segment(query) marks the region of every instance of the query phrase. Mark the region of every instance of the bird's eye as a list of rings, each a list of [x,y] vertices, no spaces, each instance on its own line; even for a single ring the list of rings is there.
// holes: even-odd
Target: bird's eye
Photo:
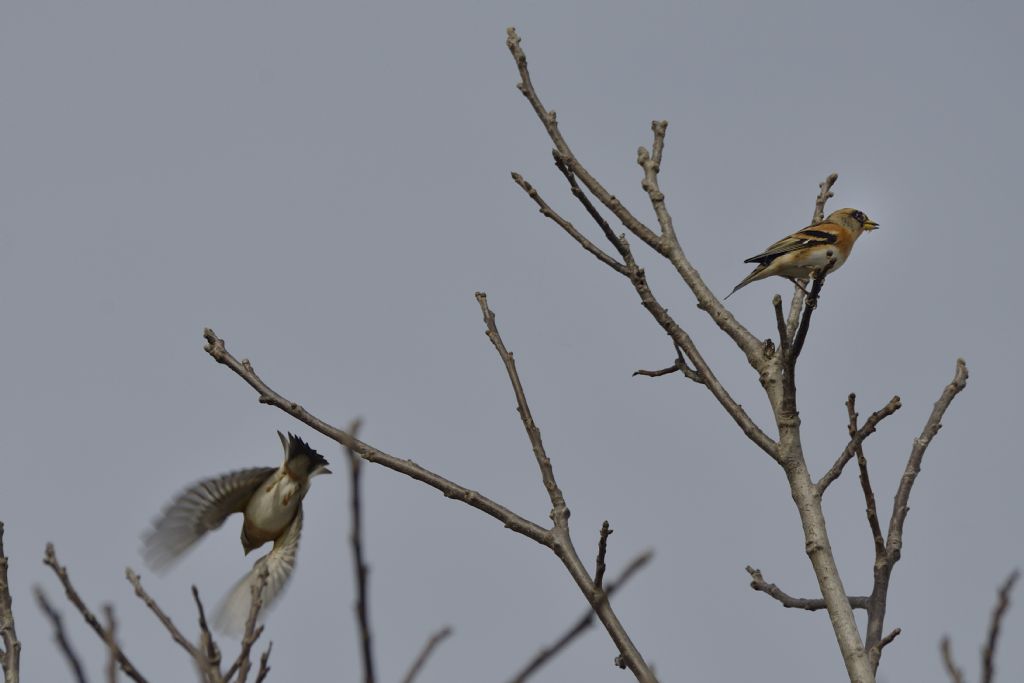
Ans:
[[[860,222],[865,222],[867,218],[865,214],[863,212],[859,211],[855,211],[853,215],[854,218]]]

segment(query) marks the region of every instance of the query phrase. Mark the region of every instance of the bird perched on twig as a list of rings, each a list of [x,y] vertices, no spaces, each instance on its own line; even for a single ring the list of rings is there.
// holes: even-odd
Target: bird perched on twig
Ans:
[[[780,276],[793,281],[809,278],[834,258],[835,263],[830,270],[837,270],[847,259],[855,242],[862,232],[876,229],[878,225],[862,212],[849,207],[832,212],[822,223],[810,226],[792,234],[771,245],[763,252],[744,261],[744,263],[757,263],[756,268],[732,290],[726,299],[738,290],[750,283],[771,276]]]
[[[251,603],[251,586],[258,584],[260,571],[266,566],[268,575],[262,603],[267,606],[280,594],[294,567],[303,518],[302,501],[314,476],[330,473],[327,460],[301,439],[289,433],[287,439],[278,431],[285,453],[284,462],[278,467],[262,467],[239,470],[199,482],[186,489],[169,504],[144,538],[143,554],[148,564],[155,570],[167,569],[206,533],[220,527],[228,516],[237,512],[243,514],[241,544],[246,554],[270,541],[274,544],[270,552],[257,560],[250,572],[241,579],[221,603],[214,622],[220,630],[235,634],[242,632]]]

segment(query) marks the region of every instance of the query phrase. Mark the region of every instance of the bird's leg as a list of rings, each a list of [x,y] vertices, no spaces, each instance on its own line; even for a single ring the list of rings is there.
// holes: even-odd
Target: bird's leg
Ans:
[[[798,288],[806,295],[810,298],[810,291],[806,288],[806,284],[807,280],[802,280],[794,278],[786,278],[791,282]]]

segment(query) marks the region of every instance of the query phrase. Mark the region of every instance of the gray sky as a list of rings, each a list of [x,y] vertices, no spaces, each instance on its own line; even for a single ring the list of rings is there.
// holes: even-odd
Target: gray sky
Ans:
[[[127,651],[153,682],[190,679],[189,663],[132,593],[122,573],[129,564],[179,623],[192,632],[191,582],[212,606],[252,562],[242,557],[236,518],[166,576],[153,576],[138,557],[139,536],[175,491],[199,478],[280,459],[275,429],[297,431],[334,462],[341,458],[330,442],[256,401],[252,390],[202,352],[202,328],[210,325],[275,388],[336,424],[362,415],[366,440],[491,496],[536,521],[546,521],[547,503],[501,364],[486,339],[473,291],[488,291],[573,513],[574,536],[589,562],[602,519],[611,520],[610,573],[650,546],[657,558],[615,601],[621,617],[664,681],[840,680],[845,674],[826,615],[787,610],[748,588],[747,563],[793,594],[812,595],[816,587],[783,473],[737,431],[706,390],[677,378],[631,379],[633,369],[669,365],[672,350],[627,285],[544,220],[508,176],[516,169],[587,229],[549,158],[550,143],[516,85],[504,27],[519,27],[538,89],[585,164],[642,218],[653,221],[634,159],[654,117],[670,121],[661,181],[685,249],[712,288],[723,295],[749,271],[741,260],[809,221],[818,182],[832,170],[841,175],[831,207],[855,206],[881,223],[829,283],[798,370],[806,455],[819,476],[846,444],[844,397],[855,390],[864,415],[899,393],[905,405],[867,444],[885,519],[912,440],[962,355],[972,376],[928,454],[912,498],[902,561],[894,572],[887,624],[904,632],[884,653],[881,680],[944,680],[936,645],[945,632],[972,678],[997,584],[1024,561],[1019,437],[1022,329],[1016,268],[1024,241],[1012,211],[1021,188],[1021,8],[1013,2],[811,3],[465,3],[183,2],[9,2],[0,11],[0,286],[5,334],[0,371],[0,498],[26,681],[68,677],[30,592],[37,583],[58,600],[58,586],[39,561],[50,540],[91,605],[114,602]],[[501,681],[581,613],[584,600],[554,557],[481,514],[389,471],[369,466],[365,479],[373,615],[382,681],[397,681],[429,633],[447,623],[455,628],[420,680]],[[357,679],[345,477],[318,479],[306,500],[306,522],[297,573],[268,623],[274,680]],[[691,333],[730,391],[772,435],[764,394],[742,357],[693,305],[692,296],[652,254],[637,247],[659,296]],[[826,496],[830,535],[849,591],[870,591],[872,550],[857,478],[845,475]],[[595,630],[539,675],[537,681],[622,681],[608,636]],[[769,301],[782,281],[755,283],[729,300],[738,317],[761,337],[775,334]],[[1000,681],[1024,679],[1024,592],[1019,588],[999,655]],[[98,675],[104,648],[62,601],[77,649]]]

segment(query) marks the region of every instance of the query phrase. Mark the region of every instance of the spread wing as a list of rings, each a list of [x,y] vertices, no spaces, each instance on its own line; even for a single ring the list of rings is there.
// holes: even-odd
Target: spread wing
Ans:
[[[165,509],[160,518],[155,521],[152,529],[144,535],[143,554],[148,565],[155,570],[166,569],[206,533],[219,527],[230,514],[243,511],[247,502],[253,493],[277,468],[264,467],[240,470],[198,482],[180,493]]]
[[[292,522],[275,542],[271,551],[256,561],[251,569],[233,588],[220,604],[215,619],[215,625],[220,631],[232,635],[237,635],[243,632],[249,613],[252,602],[252,589],[259,584],[261,571],[266,567],[267,575],[267,582],[262,594],[263,605],[261,615],[281,593],[294,568],[304,514],[300,505]]]
[[[823,226],[813,226],[799,231],[776,242],[759,254],[745,260],[744,263],[755,263],[763,265],[767,265],[782,255],[820,245],[836,244],[838,236],[833,232],[820,228]]]

